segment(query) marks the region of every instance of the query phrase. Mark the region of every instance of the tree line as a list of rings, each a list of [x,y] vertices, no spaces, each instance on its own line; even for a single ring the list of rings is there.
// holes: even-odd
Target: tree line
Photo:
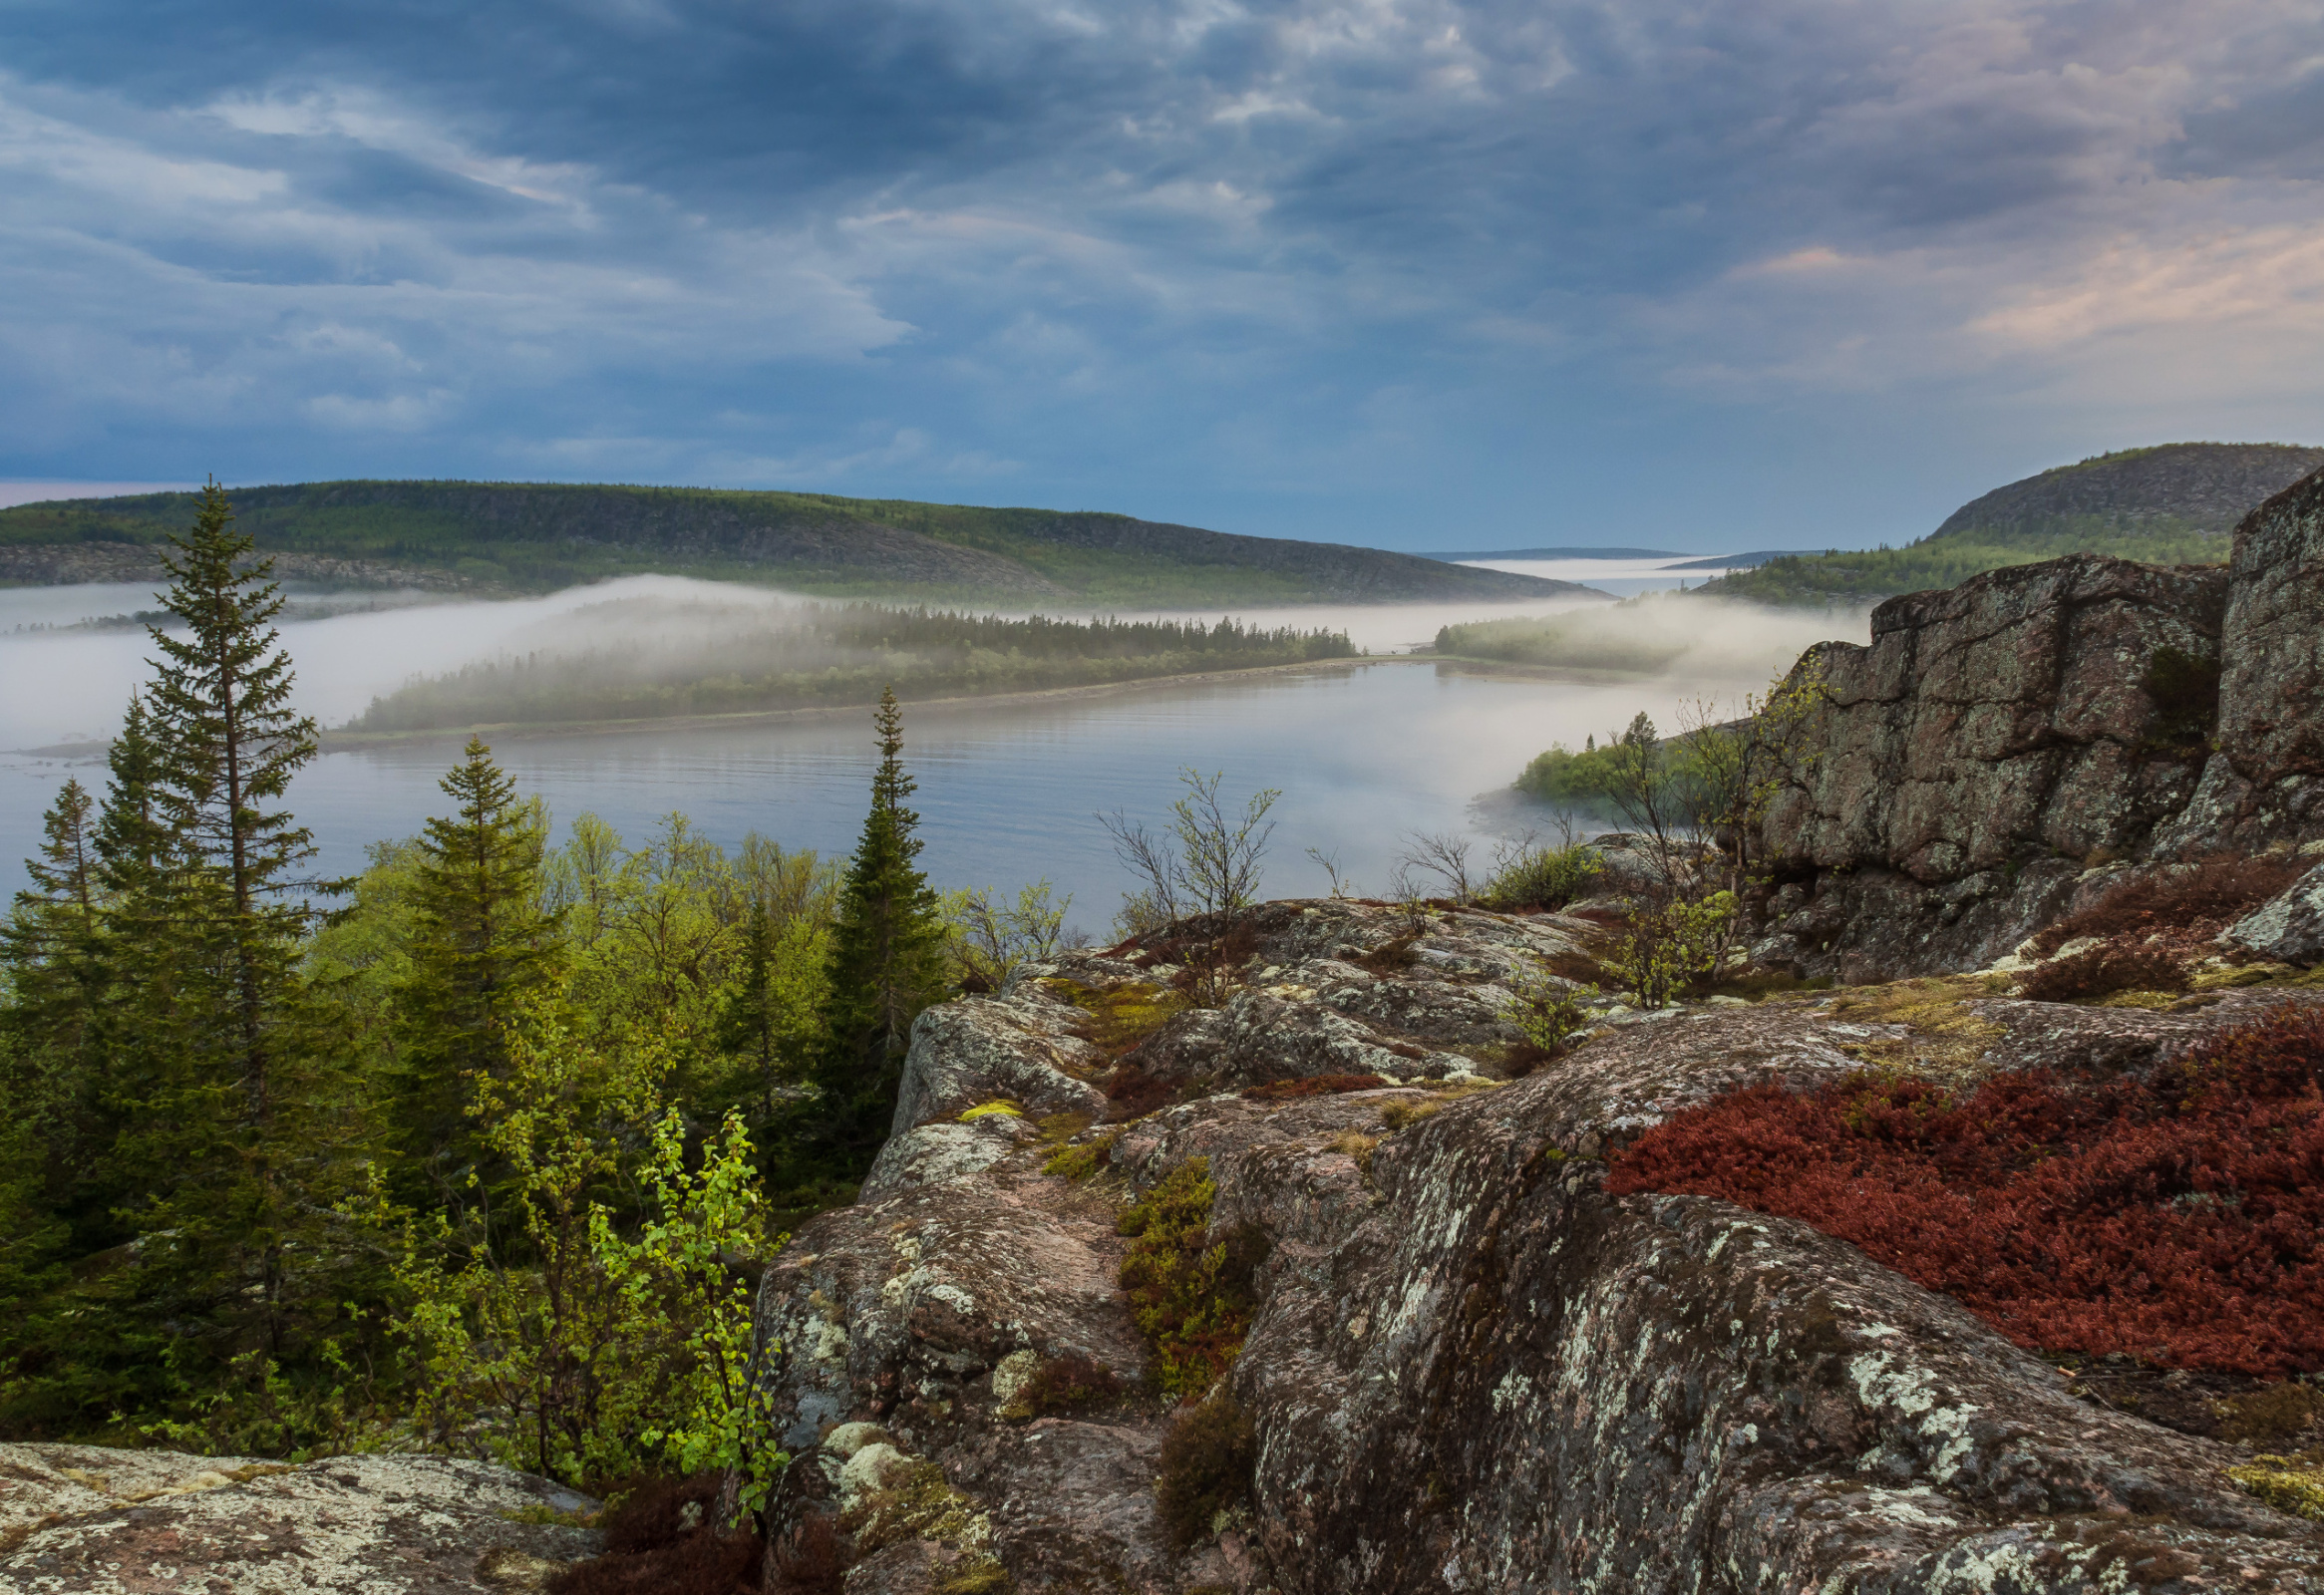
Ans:
[[[847,1200],[885,1135],[913,1017],[930,1002],[1055,943],[1062,912],[1043,888],[940,898],[925,881],[894,695],[873,713],[879,757],[860,840],[844,862],[754,836],[729,853],[674,814],[634,845],[588,814],[552,847],[549,820],[474,738],[442,782],[446,809],[413,838],[376,844],[357,878],[319,879],[312,836],[284,803],[289,782],[317,753],[317,725],[291,708],[292,664],[273,625],[283,598],[213,483],[188,530],[172,539],[153,674],[131,699],[99,794],[67,781],[0,936],[0,1070],[11,1111],[0,1123],[0,1438],[81,1437],[278,1454],[455,1437],[535,1469],[601,1482],[667,1454],[685,1467],[752,1462],[747,1280],[787,1216]]]
[[[480,725],[625,719],[870,703],[889,690],[904,698],[987,694],[1145,679],[1216,669],[1239,669],[1352,657],[1356,651],[1344,632],[1246,626],[1228,616],[1215,621],[1024,618],[852,603],[804,606],[766,627],[686,643],[638,644],[477,662],[376,698],[349,730],[388,733]]]

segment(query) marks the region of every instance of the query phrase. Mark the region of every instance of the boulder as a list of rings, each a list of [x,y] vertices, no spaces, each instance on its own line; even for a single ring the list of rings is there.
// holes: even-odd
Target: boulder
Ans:
[[[2277,897],[2231,927],[2220,940],[2260,957],[2305,968],[2324,962],[2324,863],[2307,872]]]
[[[1805,1089],[1921,1048],[1957,1078],[2000,1067],[2141,1070],[2300,994],[2244,989],[2174,1012],[2067,1007],[1969,995],[1939,1031],[1920,1032],[1909,1011],[1823,996],[1686,1010],[1646,1025],[1608,1025],[1575,1052],[1501,1085],[1489,1018],[1426,989],[1441,984],[1485,1002],[1525,953],[1571,944],[1580,927],[1462,912],[1413,921],[1396,908],[1334,903],[1266,905],[1244,994],[1257,1027],[1213,1020],[1206,1064],[1179,1075],[1179,1099],[1134,1121],[1078,1131],[1080,1178],[1045,1172],[1059,1142],[1031,1126],[922,1125],[864,1204],[818,1216],[766,1274],[757,1311],[771,1394],[796,1459],[778,1495],[773,1543],[795,1543],[820,1513],[856,1536],[848,1588],[933,1589],[973,1557],[997,1561],[1018,1590],[1311,1592],[1850,1590],[2253,1590],[2324,1595],[2324,1527],[2274,1511],[2228,1480],[2229,1447],[2082,1400],[2059,1372],[1940,1298],[1811,1228],[1706,1198],[1605,1194],[1602,1157],[1676,1111],[1753,1082]],[[1116,1208],[1200,1155],[1215,1186],[1210,1237],[1258,1236],[1254,1319],[1226,1387],[1257,1427],[1251,1500],[1187,1548],[1163,1534],[1154,1486],[1172,1413],[1138,1385],[1147,1352],[1120,1291]],[[952,1080],[947,1100],[993,1094],[1048,1054],[1072,989],[1123,980],[1120,969],[1065,955],[1029,990],[961,1001],[906,1066]],[[1462,1058],[1467,1068],[1384,1088],[1254,1100],[1217,1085],[1345,1071],[1338,1019],[1387,1026],[1402,1015],[1433,1033],[1423,1055]],[[843,1503],[848,1467],[875,1441],[930,1505],[895,1538]],[[1036,1412],[1024,1404],[1042,1367],[1067,1356],[1111,1371],[1127,1389],[1080,1410]],[[960,1036],[988,1063],[943,1055]]]
[[[292,1466],[258,1459],[56,1444],[0,1444],[0,1586],[18,1595],[141,1595],[180,1589],[214,1592],[363,1592],[367,1595],[437,1595],[539,1590],[553,1572],[600,1549],[599,1534],[579,1524],[599,1503],[544,1479],[493,1465],[438,1457],[379,1454],[343,1456]]]

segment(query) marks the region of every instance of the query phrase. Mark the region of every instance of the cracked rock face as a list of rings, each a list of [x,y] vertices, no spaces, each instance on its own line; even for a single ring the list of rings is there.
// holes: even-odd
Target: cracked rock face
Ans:
[[[2264,1507],[2226,1479],[2227,1449],[2074,1398],[2064,1377],[1957,1308],[1815,1230],[1706,1198],[1604,1195],[1601,1156],[1676,1111],[1749,1083],[1806,1089],[1861,1068],[1864,1048],[1910,1036],[1817,999],[1689,1011],[1651,1025],[1616,1026],[1522,1080],[1500,1084],[1490,1015],[1425,988],[1446,983],[1482,1004],[1525,948],[1549,949],[1578,930],[1476,912],[1432,916],[1417,939],[1396,911],[1333,903],[1268,905],[1245,993],[1256,1030],[1217,1021],[1176,1075],[1182,1099],[1135,1121],[1080,1132],[1110,1139],[1110,1168],[1085,1182],[1041,1172],[1057,1142],[1023,1117],[901,1123],[863,1204],[813,1219],[766,1276],[758,1308],[778,1407],[798,1460],[778,1497],[777,1544],[809,1514],[838,1511],[833,1456],[870,1433],[937,1469],[960,1510],[920,1538],[880,1544],[847,1587],[929,1591],[965,1556],[994,1556],[1024,1591],[1785,1591],[2257,1590],[2324,1595],[2324,1529]],[[1186,1552],[1171,1548],[1158,1521],[1153,1484],[1170,1415],[1144,1393],[1027,1419],[1013,1404],[1046,1361],[1072,1355],[1135,1382],[1146,1356],[1118,1289],[1117,1206],[1197,1154],[1210,1160],[1213,1237],[1251,1225],[1270,1243],[1254,1280],[1258,1310],[1229,1386],[1256,1426],[1259,1454],[1251,1512]],[[927,1029],[908,1068],[960,1075],[950,1100],[1005,1096],[1001,1082],[1089,1064],[1059,1051],[1071,990],[1141,978],[1125,960],[1070,955]],[[1998,1000],[1973,1004],[1992,1067],[2145,1068],[2265,1008],[2261,993],[2167,1016]],[[1256,1101],[1213,1087],[1341,1068],[1337,1020],[1467,1068],[1374,1090]],[[981,1086],[940,1037],[970,1037],[979,1059],[1017,1049]]]
[[[1818,650],[1831,698],[1814,772],[1778,795],[1761,826],[1762,855],[1786,884],[1761,910],[1760,962],[1859,982],[1986,966],[2073,905],[2102,869],[2125,860],[2181,860],[2324,835],[2324,473],[2264,502],[2237,528],[2229,567],[2157,567],[2088,554],[1988,572],[1947,591],[1904,595],[1874,609],[1869,647],[1828,644]],[[2149,695],[2147,671],[2164,648],[2220,664],[2216,721],[2204,727]]]
[[[462,1595],[538,1589],[555,1569],[599,1550],[597,1532],[543,1519],[595,1511],[597,1502],[548,1481],[483,1463],[404,1455],[342,1456],[293,1467],[253,1459],[52,1444],[0,1444],[0,1586],[16,1595],[150,1595],[159,1591],[197,1591],[204,1595],[360,1591],[367,1595]]]

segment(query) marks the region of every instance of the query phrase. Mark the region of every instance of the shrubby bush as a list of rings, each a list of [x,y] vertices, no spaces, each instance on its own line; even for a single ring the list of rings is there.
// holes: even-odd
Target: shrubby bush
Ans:
[[[1925,1081],[1859,1075],[1804,1096],[1761,1085],[1675,1115],[1611,1159],[1607,1190],[1704,1194],[1814,1224],[1926,1287],[1951,1295],[2020,1346],[2269,1377],[2324,1370],[2324,1259],[2313,1244],[2324,1215],[2324,1015],[2294,1011],[2209,1041],[2146,1078],[2071,1083],[2046,1072],[2002,1074],[1960,1097]]]
[[[1504,910],[1552,910],[1590,894],[1605,868],[1598,852],[1585,844],[1573,842],[1561,846],[1526,848],[1500,865],[1485,888],[1481,900],[1489,907]]]

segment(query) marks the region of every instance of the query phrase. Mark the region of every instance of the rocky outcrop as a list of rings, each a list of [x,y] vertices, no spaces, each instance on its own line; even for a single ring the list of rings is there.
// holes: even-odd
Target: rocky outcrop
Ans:
[[[1485,1012],[1518,960],[1572,948],[1580,922],[1333,903],[1269,905],[1245,979],[1243,1021],[1180,1016],[1125,1053],[1060,1048],[1057,1033],[1174,972],[1152,961],[1075,954],[924,1018],[908,1065],[910,1102],[861,1205],[815,1218],[766,1274],[758,1314],[780,1421],[797,1455],[777,1497],[774,1573],[816,1522],[838,1525],[866,1558],[846,1587],[925,1591],[996,1562],[1019,1590],[1245,1591],[2048,1591],[2240,1589],[2324,1593],[2324,1529],[2261,1505],[2226,1478],[2230,1449],[2085,1401],[2065,1377],[1957,1308],[1808,1227],[1700,1197],[1606,1195],[1602,1155],[1681,1108],[1760,1081],[1807,1088],[1921,1044],[1914,1022],[1812,997],[1610,1023],[1580,1049],[1511,1082],[1509,1034]],[[1209,1235],[1259,1239],[1255,1315],[1228,1386],[1256,1427],[1257,1460],[1249,1506],[1183,1549],[1162,1532],[1153,1489],[1170,1414],[1136,1386],[1147,1352],[1117,1289],[1116,1207],[1200,1155],[1216,1185]],[[1947,1067],[2145,1068],[2284,997],[2240,990],[2172,1014],[1970,999],[1974,1048],[1945,1031]],[[1118,1077],[1176,1026],[1176,1101],[1123,1124],[1036,1114],[915,1118],[1015,1082]],[[1308,1094],[1235,1086],[1339,1069],[1356,1044],[1437,1071],[1378,1089]],[[1023,1405],[1040,1369],[1093,1363],[1132,1388],[1066,1411]]]
[[[1757,841],[1774,874],[1755,957],[1803,973],[1865,980],[1983,967],[2108,882],[2113,868],[2247,851],[2324,836],[2324,475],[2268,499],[2239,526],[2229,567],[2154,567],[2089,554],[1990,572],[1950,590],[1897,597],[1873,611],[1869,646],[1825,645],[1802,664],[1821,669],[1830,698],[1809,764],[1769,806]]]
[[[2304,874],[2276,898],[2231,927],[2221,940],[2265,959],[2305,968],[2324,962],[2324,863]]]
[[[0,1586],[19,1595],[143,1595],[178,1589],[237,1594],[362,1591],[367,1595],[466,1595],[540,1589],[555,1569],[596,1553],[600,1536],[577,1523],[599,1503],[545,1480],[481,1463],[405,1455],[342,1456],[295,1466],[255,1459],[54,1444],[0,1444]]]

